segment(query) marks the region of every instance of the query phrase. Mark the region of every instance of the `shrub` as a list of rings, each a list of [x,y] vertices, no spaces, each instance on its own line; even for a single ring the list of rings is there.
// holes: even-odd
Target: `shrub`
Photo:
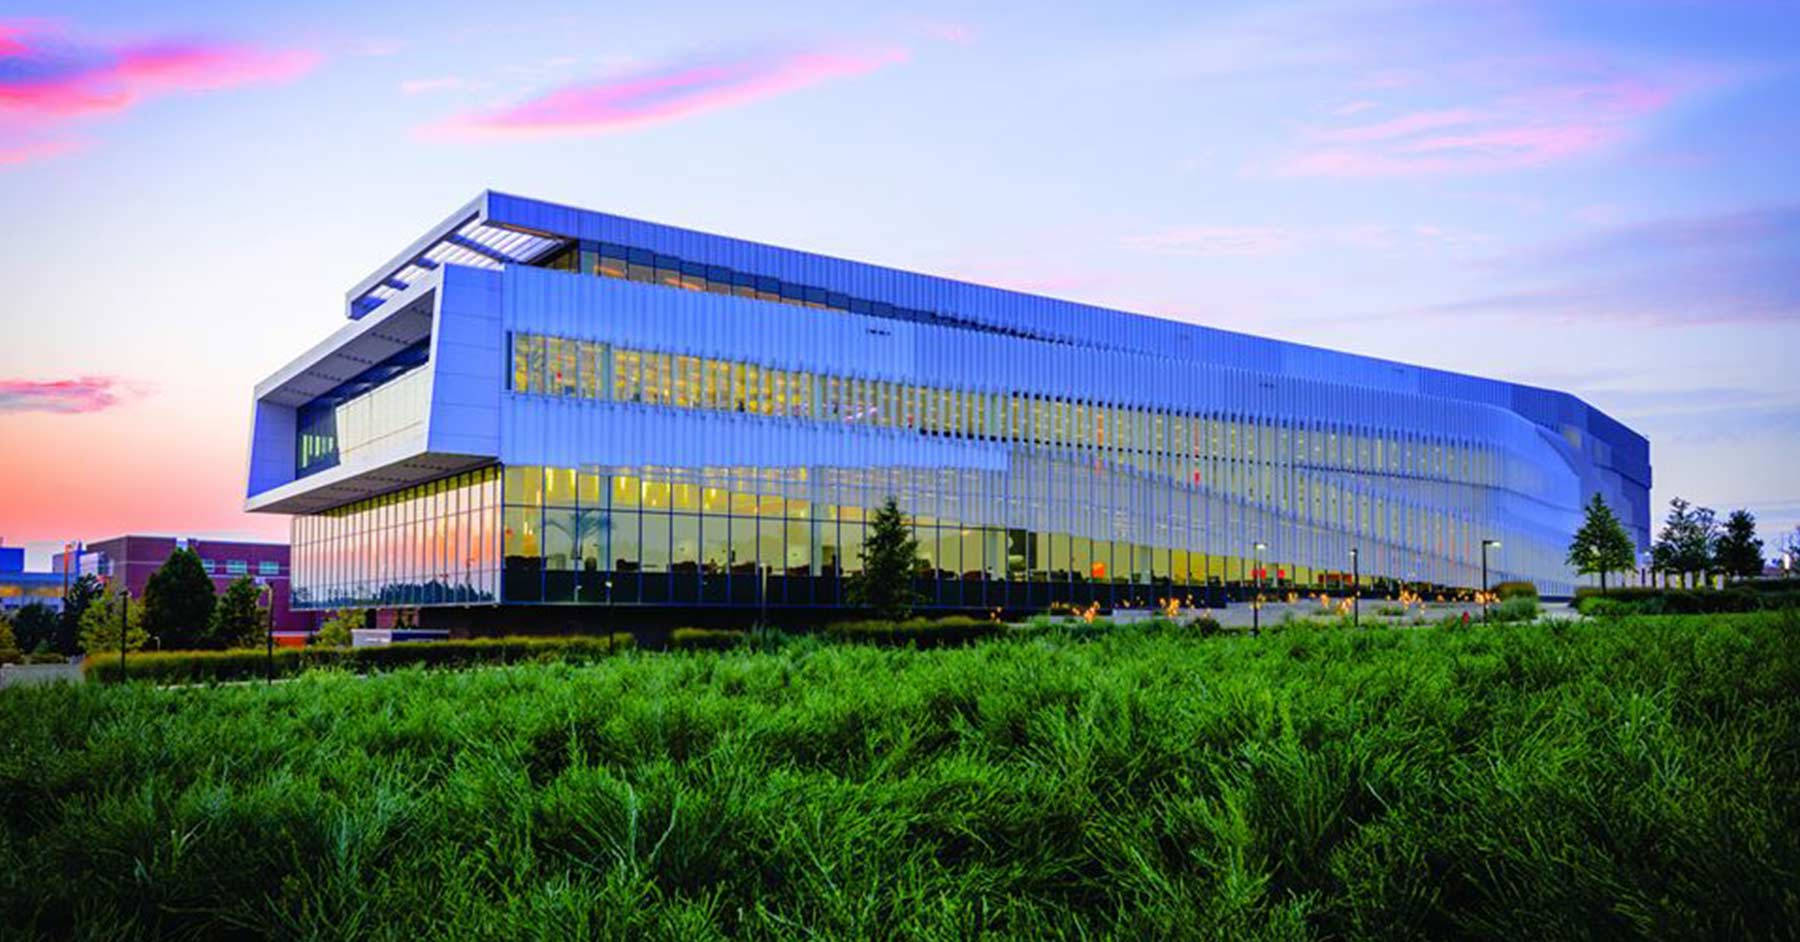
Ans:
[[[1531,596],[1516,595],[1505,599],[1490,609],[1490,620],[1508,622],[1532,621],[1539,616],[1539,604],[1535,595]]]
[[[1199,632],[1203,636],[1209,636],[1218,634],[1223,630],[1221,625],[1217,619],[1210,615],[1200,615],[1188,622],[1188,627]]]
[[[1599,597],[1580,599],[1576,609],[1587,617],[1607,619],[1612,619],[1640,613],[1638,604],[1623,600]]]
[[[1499,599],[1504,600],[1515,598],[1528,598],[1535,601],[1540,599],[1539,593],[1534,583],[1527,581],[1505,581],[1494,585],[1492,591]]]
[[[745,631],[683,627],[674,630],[668,640],[668,647],[673,650],[726,650],[738,647],[744,644],[748,636]]]
[[[1390,617],[1400,617],[1406,615],[1406,608],[1402,606],[1390,605],[1382,605],[1377,607],[1376,612],[1377,616]]]
[[[328,648],[350,648],[354,639],[353,630],[362,628],[367,622],[367,615],[360,609],[343,609],[335,612],[323,622],[311,640],[312,645]]]
[[[22,663],[27,664],[65,664],[69,661],[67,657],[59,653],[51,651],[34,652],[24,655]]]
[[[210,651],[137,652],[126,657],[125,671],[129,678],[163,684],[210,683],[262,679],[272,667],[275,676],[291,676],[312,668],[339,667],[359,673],[411,667],[447,668],[540,661],[590,662],[632,649],[634,642],[630,634],[621,633],[608,636],[568,636],[485,638],[435,642],[409,642],[353,648],[311,646],[304,648],[248,649]],[[82,671],[89,680],[114,684],[121,679],[118,657],[87,658]]]
[[[999,622],[962,616],[952,616],[935,620],[919,618],[897,621],[876,620],[841,622],[827,626],[825,633],[828,638],[838,641],[893,646],[915,645],[922,648],[958,645],[999,635],[1007,629]]]
[[[1762,592],[1740,587],[1724,589],[1668,589],[1645,587],[1635,587],[1613,590],[1603,596],[1589,587],[1582,587],[1576,594],[1576,609],[1587,615],[1597,599],[1606,598],[1627,606],[1617,610],[1639,614],[1710,614],[1735,613],[1800,607],[1800,591],[1785,593]]]

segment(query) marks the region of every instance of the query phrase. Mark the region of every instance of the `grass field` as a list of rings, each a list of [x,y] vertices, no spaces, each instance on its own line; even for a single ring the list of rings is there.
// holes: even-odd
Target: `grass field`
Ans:
[[[790,937],[1247,938],[1392,937],[1792,937],[1800,923],[1800,618],[1766,613],[1463,630],[1294,630],[1252,638],[1201,638],[1167,629],[1125,629],[1085,642],[1054,634],[928,652],[797,641],[772,652],[630,654],[589,666],[529,665],[456,672],[312,673],[287,684],[175,689],[89,685],[0,691],[0,907],[9,930],[47,935],[429,939]]]

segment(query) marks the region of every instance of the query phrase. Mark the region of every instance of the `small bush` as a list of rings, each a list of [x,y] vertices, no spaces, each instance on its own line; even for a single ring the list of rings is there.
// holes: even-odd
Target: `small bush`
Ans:
[[[1593,618],[1612,619],[1640,613],[1636,604],[1623,600],[1599,597],[1593,597],[1580,600],[1577,607],[1583,615]]]
[[[1376,614],[1385,617],[1400,617],[1405,615],[1406,610],[1403,606],[1383,605],[1376,608]]]
[[[668,640],[668,648],[672,650],[726,650],[738,647],[744,644],[748,636],[744,631],[684,627],[673,630]]]
[[[1531,596],[1516,595],[1505,599],[1490,610],[1490,619],[1494,621],[1507,622],[1519,622],[1535,620],[1539,614],[1539,604],[1535,595]]]
[[[1528,598],[1534,601],[1541,599],[1539,593],[1534,583],[1527,581],[1505,581],[1493,586],[1493,592],[1499,599],[1504,600],[1515,598]]]

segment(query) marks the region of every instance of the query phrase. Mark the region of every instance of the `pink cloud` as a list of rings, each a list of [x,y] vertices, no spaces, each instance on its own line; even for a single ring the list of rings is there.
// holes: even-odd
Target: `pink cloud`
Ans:
[[[1318,135],[1321,140],[1344,143],[1390,140],[1428,130],[1465,125],[1480,118],[1479,113],[1466,109],[1450,109],[1452,110],[1419,112],[1372,124],[1336,129],[1323,132]]]
[[[776,96],[836,79],[860,76],[907,60],[908,52],[897,47],[862,50],[803,52],[716,62],[684,63],[661,69],[572,84],[517,104],[489,110],[467,112],[423,129],[426,133],[478,137],[604,133],[633,128]]]
[[[72,379],[42,381],[15,379],[0,380],[0,413],[45,412],[70,414],[100,412],[143,394],[142,388],[114,377],[98,376],[85,376]]]
[[[1341,117],[1348,117],[1378,107],[1375,101],[1363,99],[1347,102],[1333,109],[1332,114]]]
[[[40,135],[46,127],[82,118],[122,112],[149,99],[176,94],[207,92],[258,83],[286,81],[310,71],[320,60],[320,54],[306,50],[265,48],[246,44],[167,39],[111,45],[84,42],[44,24],[0,23],[0,130],[14,137]],[[69,145],[53,140],[38,139],[8,145],[6,153],[35,159],[68,151]]]
[[[1279,175],[1351,177],[1404,176],[1497,171],[1533,168],[1600,153],[1629,138],[1642,122],[1676,101],[1680,84],[1621,79],[1604,81],[1581,81],[1533,87],[1499,97],[1484,106],[1417,111],[1380,122],[1312,130],[1309,147],[1277,164]]]
[[[11,145],[0,145],[0,167],[10,166],[50,159],[80,150],[84,145],[81,141],[70,139],[46,139]]]

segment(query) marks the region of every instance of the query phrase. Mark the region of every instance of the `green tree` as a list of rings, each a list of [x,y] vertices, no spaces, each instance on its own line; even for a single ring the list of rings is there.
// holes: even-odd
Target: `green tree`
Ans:
[[[66,656],[80,652],[79,640],[81,620],[90,605],[103,596],[104,590],[99,578],[92,574],[83,574],[69,584],[65,592],[53,646],[55,651]]]
[[[1695,507],[1683,498],[1671,498],[1669,515],[1652,548],[1653,567],[1657,572],[1679,574],[1683,585],[1689,585],[1689,575],[1697,574],[1703,577],[1713,569],[1714,547],[1718,532],[1714,511],[1708,508]]]
[[[116,652],[120,649],[120,616],[121,596],[109,587],[85,609],[82,615],[78,642],[82,651],[92,657],[109,651]],[[126,604],[125,627],[125,646],[127,650],[140,650],[148,640],[148,633],[143,629],[144,606],[135,600],[128,600]]]
[[[1599,574],[1602,593],[1606,591],[1607,573],[1632,569],[1635,562],[1635,544],[1607,503],[1599,494],[1595,492],[1586,507],[1584,522],[1575,534],[1568,551],[1567,563],[1583,575]]]
[[[56,637],[60,620],[58,613],[45,603],[33,602],[22,607],[12,614],[11,621],[17,643],[22,651],[33,652],[52,650],[56,648]]]
[[[320,646],[346,648],[353,644],[353,630],[365,627],[367,620],[366,611],[359,609],[342,609],[335,611],[320,627],[313,639],[313,643]]]
[[[917,540],[913,536],[892,495],[870,517],[864,546],[862,571],[851,578],[848,587],[848,597],[851,604],[869,609],[879,618],[904,619],[918,599],[912,581],[920,565]]]
[[[212,579],[206,572],[198,554],[194,550],[182,548],[174,551],[161,567],[150,576],[144,594],[144,630],[160,638],[163,648],[197,648],[205,640],[216,598]]]
[[[1714,564],[1719,531],[1715,513],[1711,508],[1699,507],[1693,510],[1691,526],[1680,546],[1680,556],[1684,571],[1698,574],[1701,580],[1705,581],[1715,569]]]
[[[0,663],[16,663],[22,659],[22,653],[15,635],[11,618],[0,612]]]
[[[248,575],[232,580],[214,606],[208,631],[208,646],[223,648],[260,646],[265,642],[268,623],[267,611],[260,605],[263,589]]]
[[[1764,566],[1763,543],[1756,535],[1756,522],[1753,514],[1743,508],[1730,513],[1714,549],[1714,566],[1728,577],[1743,578],[1754,578],[1760,575]]]

